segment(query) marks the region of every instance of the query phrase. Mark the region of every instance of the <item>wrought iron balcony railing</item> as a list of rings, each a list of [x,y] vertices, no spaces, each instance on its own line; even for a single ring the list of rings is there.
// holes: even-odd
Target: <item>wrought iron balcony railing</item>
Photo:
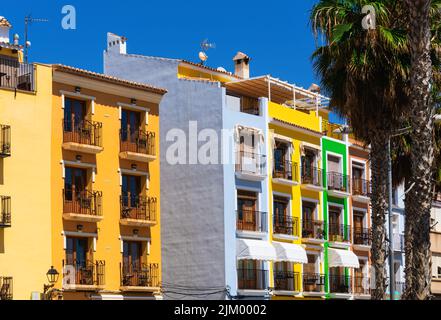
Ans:
[[[274,161],[273,176],[273,178],[283,179],[296,182],[298,181],[298,176],[297,172],[298,164],[294,162],[285,160],[287,161]]]
[[[301,169],[301,180],[302,184],[306,184],[313,185],[318,187],[322,187],[323,184],[322,179],[322,170],[315,167],[309,166],[303,166]]]
[[[12,300],[13,298],[13,278],[11,277],[0,277],[0,300]]]
[[[296,292],[300,291],[300,274],[296,272],[288,271],[276,271],[275,269],[274,274],[274,280],[275,290],[284,291],[292,291]]]
[[[139,195],[123,195],[120,197],[121,213],[121,219],[129,219],[145,221],[156,222],[157,199],[156,198]]]
[[[120,129],[120,152],[130,152],[142,154],[152,156],[156,156],[155,132],[148,132],[141,130],[134,130]]]
[[[317,293],[324,292],[325,290],[325,275],[323,274],[308,273],[304,273],[303,276],[303,291],[306,292],[312,292]]]
[[[266,156],[255,153],[249,152],[237,152],[236,157],[236,172],[246,174],[250,174],[263,176],[265,175],[266,161]]]
[[[352,181],[352,194],[356,196],[359,196],[370,197],[371,193],[371,185],[370,181],[364,179],[358,178],[353,178]]]
[[[159,273],[159,264],[152,264],[134,263],[128,264],[122,263],[120,264],[121,280],[121,287],[144,287],[155,288],[160,286]]]
[[[302,237],[305,238],[323,240],[325,237],[324,221],[314,220],[307,220],[303,219],[302,222]]]
[[[35,69],[33,64],[29,64],[21,63],[16,59],[10,58],[5,58],[1,57],[0,60],[0,88],[6,88],[16,90],[31,91],[29,92],[35,91]]]
[[[63,119],[63,142],[65,143],[70,142],[87,145],[102,147],[102,123],[98,122],[94,122],[86,120],[76,123],[69,119]]]
[[[267,213],[258,211],[241,209],[236,211],[237,217],[237,230],[241,231],[262,232],[268,232],[267,221]]]
[[[371,229],[369,228],[354,228],[353,233],[353,243],[356,245],[361,245],[370,246],[372,242],[372,236]]]
[[[346,294],[344,293],[351,294],[352,292],[352,278],[351,276],[341,275],[329,275],[329,283],[330,293],[341,293]]]
[[[335,172],[328,172],[327,175],[327,186],[328,190],[332,190],[336,191],[347,192],[349,191],[349,177],[346,175],[341,173]]]
[[[63,270],[68,270],[67,277],[63,281],[65,285],[72,286],[80,285],[83,286],[101,286],[105,285],[105,261],[98,260],[96,261],[90,261],[68,260],[63,260]]]
[[[299,220],[297,217],[285,216],[280,216],[276,214],[274,217],[273,227],[273,231],[275,234],[279,234],[291,236],[299,236]]]
[[[63,212],[65,213],[78,214],[90,216],[94,216],[98,217],[102,216],[102,192],[86,190],[78,191],[70,189],[63,189]]]
[[[0,125],[0,157],[3,158],[10,157],[11,155],[11,127],[8,125]]]
[[[336,224],[330,223],[328,226],[329,241],[336,242],[350,242],[351,240],[351,229],[349,225],[341,224]]]
[[[6,196],[0,196],[1,205],[0,212],[0,228],[11,227],[11,198]]]
[[[268,289],[269,283],[269,271],[262,269],[237,269],[238,279],[238,286],[239,290],[264,290]]]

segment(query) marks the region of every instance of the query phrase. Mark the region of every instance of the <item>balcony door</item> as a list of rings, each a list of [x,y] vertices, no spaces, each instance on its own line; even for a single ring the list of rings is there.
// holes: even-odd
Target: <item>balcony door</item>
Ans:
[[[237,195],[238,216],[237,225],[237,230],[254,231],[263,231],[257,229],[260,224],[259,218],[257,214],[256,209],[257,211],[257,193],[248,191],[238,190]]]
[[[134,241],[124,241],[123,246],[123,264],[124,270],[137,270],[141,269],[142,263],[143,250],[142,247],[142,242]]]
[[[285,234],[292,234],[292,226],[288,225],[289,213],[289,199],[285,197],[278,196],[274,196],[273,207],[274,205],[274,233]]]
[[[365,244],[365,243],[368,239],[368,235],[366,230],[365,229],[365,223],[364,225],[365,219],[365,212],[361,211],[354,210],[353,213],[354,234],[354,243],[357,244]]]
[[[316,167],[317,165],[317,151],[314,150],[309,148],[305,148],[304,154],[301,157],[302,182],[308,184],[319,184],[319,174]]]
[[[306,201],[302,201],[302,237],[307,238],[322,238],[323,234],[322,228],[322,224],[316,220],[315,213],[317,204],[312,202]]]
[[[122,175],[122,198],[123,206],[133,208],[135,208],[139,206],[141,191],[142,190],[141,183],[141,176],[126,175]]]
[[[363,185],[363,181],[365,177],[364,172],[364,167],[361,166],[363,165],[354,164],[352,167],[352,171],[353,187],[355,194],[366,194],[367,190],[366,191],[366,186]]]
[[[83,126],[86,115],[86,101],[77,100],[69,98],[65,98],[64,107],[64,130],[68,132],[80,132],[80,128]]]
[[[282,178],[289,179],[291,175],[291,169],[289,149],[288,145],[284,142],[276,141],[276,144],[274,152],[274,176],[278,178]]]
[[[342,173],[341,158],[336,156],[331,155],[327,155],[327,168],[328,174],[327,176],[328,188],[333,189],[341,190],[343,187],[343,180]]]
[[[92,252],[89,245],[89,239],[85,238],[67,237],[66,240],[66,257],[67,265],[71,265],[84,268],[87,266],[87,261],[92,260]]]
[[[90,209],[91,203],[91,198],[87,194],[87,171],[86,169],[71,167],[65,167],[65,173],[64,200],[65,212],[80,213],[84,211],[81,209]]]
[[[239,289],[249,289],[260,290],[264,289],[267,283],[266,278],[266,271],[261,269],[261,264],[262,262],[254,260],[240,260],[236,263],[238,263],[238,285]]]
[[[319,256],[315,254],[307,254],[308,262],[303,265],[303,291],[308,292],[320,292],[324,290],[323,285],[325,284],[321,281],[323,280],[319,272]]]
[[[342,217],[342,211],[341,207],[329,206],[329,236],[331,241],[343,241],[344,230],[343,230],[341,225]]]
[[[136,111],[127,110],[123,109],[121,115],[121,141],[126,142],[136,143],[139,136],[139,131],[141,127],[141,113]]]

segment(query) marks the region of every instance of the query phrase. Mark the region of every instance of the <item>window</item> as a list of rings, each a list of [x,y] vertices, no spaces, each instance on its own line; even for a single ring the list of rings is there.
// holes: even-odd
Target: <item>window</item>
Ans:
[[[123,109],[121,115],[121,140],[124,142],[129,142],[136,143],[139,138],[139,134],[141,129],[141,113],[136,111],[127,110]]]
[[[289,149],[290,149],[288,143],[279,141],[276,141],[274,152],[274,176],[278,178],[292,179],[292,172],[291,155]]]
[[[275,225],[284,225],[287,221],[289,213],[289,199],[285,197],[278,196],[274,196],[274,204],[273,202],[274,209],[274,213]]]
[[[70,167],[65,167],[65,201],[78,201],[84,194],[87,188],[87,170],[85,169]]]
[[[134,241],[124,241],[123,244],[123,265],[124,269],[130,268],[131,269],[140,269],[142,265],[143,259],[142,260],[143,254],[142,242]]]
[[[78,132],[80,128],[84,125],[84,121],[86,117],[86,101],[77,100],[69,98],[65,98],[64,115],[64,131],[71,132],[73,131]]]
[[[237,193],[237,206],[238,210],[237,215],[237,230],[256,231],[264,231],[259,227],[261,218],[257,212],[257,193],[248,191],[238,190]]]
[[[89,246],[89,242],[88,238],[66,237],[66,255],[67,265],[73,265],[82,267],[86,267],[87,261],[92,260],[92,251]]]
[[[139,176],[126,175],[122,175],[122,198],[123,206],[135,208],[139,205],[142,187],[141,186],[141,177]]]
[[[328,155],[327,157],[328,163],[327,161],[328,167],[328,172],[337,173],[341,173],[342,171],[341,164],[340,166],[341,160],[341,158],[336,156]]]

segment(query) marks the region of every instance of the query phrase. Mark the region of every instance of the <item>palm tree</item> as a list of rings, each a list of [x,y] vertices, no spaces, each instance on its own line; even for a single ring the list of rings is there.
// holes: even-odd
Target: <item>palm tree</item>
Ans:
[[[325,91],[331,98],[331,109],[348,119],[356,136],[371,145],[372,195],[372,224],[373,240],[371,252],[372,264],[375,274],[375,290],[373,290],[372,299],[385,299],[386,279],[385,267],[387,254],[387,245],[385,227],[385,219],[388,207],[387,188],[387,142],[392,131],[399,128],[408,106],[408,84],[409,56],[406,33],[406,18],[403,14],[401,1],[390,0],[374,1],[352,0],[320,0],[312,9],[310,20],[319,43],[317,49],[313,54],[314,67],[320,78]],[[363,21],[366,17],[361,10],[366,5],[371,5],[375,9],[376,25],[374,29],[363,29]]]
[[[431,21],[430,16],[431,0],[406,0],[409,12],[409,44],[411,55],[411,107],[412,111],[410,119],[412,130],[410,135],[412,148],[410,152],[411,168],[411,182],[413,186],[407,196],[411,201],[406,201],[406,235],[410,238],[405,242],[413,247],[408,248],[411,253],[406,270],[406,287],[404,299],[418,299],[423,300],[430,297],[431,281],[430,223],[433,194],[432,170],[434,162],[435,154],[433,134],[434,130],[434,116],[435,110],[432,103],[432,90],[431,86],[433,75],[431,53]]]

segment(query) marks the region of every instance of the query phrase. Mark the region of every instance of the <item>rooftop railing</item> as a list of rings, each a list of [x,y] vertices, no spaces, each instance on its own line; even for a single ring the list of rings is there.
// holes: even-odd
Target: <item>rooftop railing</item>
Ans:
[[[34,65],[30,64],[20,63],[17,59],[9,58],[5,58],[1,57],[0,60],[0,88],[6,88],[16,90],[31,91],[29,92],[35,91],[35,72]]]

